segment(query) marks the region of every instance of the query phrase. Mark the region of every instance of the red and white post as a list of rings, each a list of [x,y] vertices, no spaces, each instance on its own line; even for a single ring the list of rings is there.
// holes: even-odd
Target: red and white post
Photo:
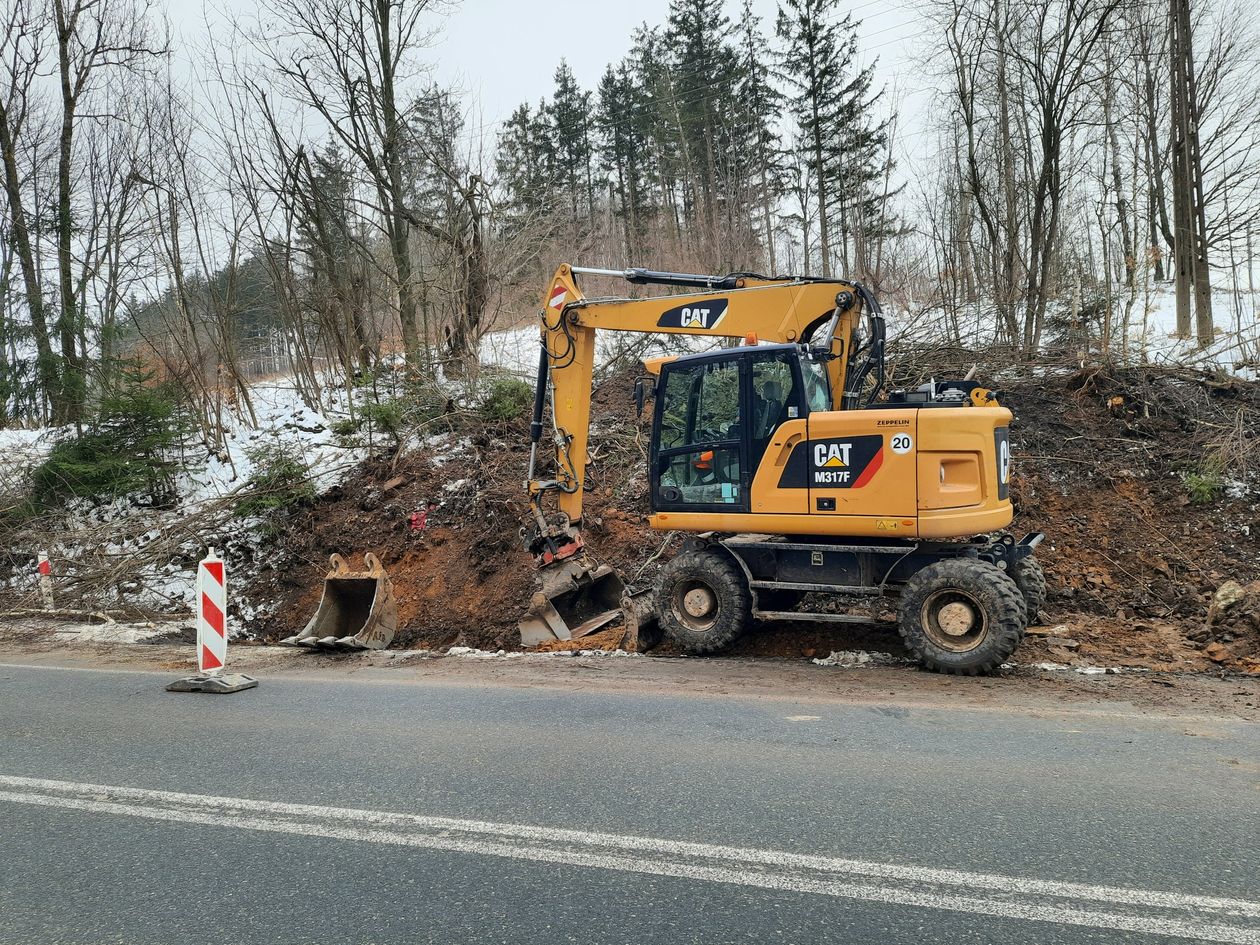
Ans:
[[[39,587],[44,611],[51,611],[55,609],[53,590],[51,564],[47,552],[41,551],[38,555],[38,563]]]
[[[197,651],[199,673],[203,675],[216,675],[222,672],[227,661],[226,586],[225,562],[218,558],[213,547],[198,565],[196,584],[197,614]]]
[[[216,555],[214,548],[210,548],[207,557],[198,563],[195,585],[196,603],[197,657],[198,675],[173,682],[166,687],[168,691],[228,693],[258,686],[257,680],[243,674],[224,673],[227,660],[227,620],[226,571],[225,562]]]

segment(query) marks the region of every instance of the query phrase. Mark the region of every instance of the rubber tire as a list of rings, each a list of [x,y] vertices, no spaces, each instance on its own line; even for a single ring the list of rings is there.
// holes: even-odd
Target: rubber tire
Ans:
[[[1025,598],[1028,624],[1036,621],[1046,600],[1047,586],[1045,575],[1038,561],[1031,554],[1019,561],[1010,572],[1011,576]]]
[[[796,607],[805,596],[805,592],[796,590],[780,589],[766,589],[757,592],[759,609],[765,611],[789,611]]]
[[[657,591],[657,612],[660,625],[666,637],[689,653],[700,654],[717,652],[728,646],[748,629],[751,623],[751,597],[744,574],[729,557],[717,551],[680,552],[663,568]],[[700,631],[683,623],[674,611],[673,603],[676,587],[687,582],[701,582],[713,592],[717,600],[718,613],[710,627]]]
[[[1027,623],[1027,609],[1023,594],[1010,576],[993,564],[973,558],[951,558],[925,567],[910,578],[903,587],[898,607],[899,629],[906,647],[927,669],[938,672],[971,675],[990,672],[1008,660],[1022,641]],[[975,647],[964,652],[951,651],[933,642],[922,626],[923,603],[935,592],[954,588],[966,592],[983,609],[987,624],[986,634]]]

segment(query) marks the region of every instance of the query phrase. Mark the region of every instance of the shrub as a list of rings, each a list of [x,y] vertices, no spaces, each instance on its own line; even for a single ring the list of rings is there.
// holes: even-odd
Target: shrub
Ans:
[[[331,432],[336,436],[343,439],[351,436],[357,432],[359,428],[358,422],[349,418],[343,418],[332,423],[331,428]]]
[[[174,495],[174,478],[177,465],[173,457],[190,431],[183,394],[171,385],[151,384],[152,374],[129,362],[122,367],[117,383],[101,397],[96,414],[79,435],[59,441],[32,475],[32,499],[37,506],[47,508],[75,497],[104,500],[128,496],[142,496],[157,504],[168,500]]]
[[[314,500],[316,491],[307,463],[293,445],[280,442],[268,442],[245,451],[254,469],[232,511],[238,518],[259,517],[274,526],[279,513],[291,511]]]
[[[531,409],[534,397],[534,390],[531,385],[519,379],[510,377],[499,377],[490,382],[486,395],[479,408],[480,415],[486,422],[505,422],[518,419],[527,415]]]
[[[1224,483],[1220,473],[1206,467],[1200,471],[1189,472],[1184,475],[1183,480],[1188,496],[1193,504],[1200,505],[1209,504],[1223,492]]]
[[[361,416],[371,430],[389,435],[396,442],[400,440],[405,421],[405,408],[402,399],[395,399],[378,402],[374,401],[363,404],[360,410]]]

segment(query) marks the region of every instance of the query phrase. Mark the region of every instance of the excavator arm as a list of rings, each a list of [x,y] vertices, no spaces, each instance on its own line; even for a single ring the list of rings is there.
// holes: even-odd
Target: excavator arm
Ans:
[[[525,544],[542,566],[577,553],[583,548],[580,535],[597,333],[603,331],[674,334],[810,344],[827,355],[835,410],[859,406],[867,379],[873,373],[877,385],[883,382],[883,323],[876,300],[861,284],[844,281],[789,277],[770,278],[749,274],[710,276],[631,270],[582,269],[561,264],[549,284],[541,314],[541,340],[531,433],[531,453],[527,480],[533,523],[524,532]],[[582,291],[577,278],[584,275],[617,277],[633,284],[654,284],[700,291],[647,298],[588,298]],[[550,405],[553,479],[537,478],[547,401]],[[857,327],[865,314],[870,326],[867,336],[856,346]],[[556,494],[556,512],[549,514],[542,503],[548,494]]]

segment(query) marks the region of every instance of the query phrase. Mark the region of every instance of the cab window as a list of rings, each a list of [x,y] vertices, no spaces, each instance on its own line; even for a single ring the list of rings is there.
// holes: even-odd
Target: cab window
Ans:
[[[657,461],[655,508],[682,508],[704,506],[732,507],[744,502],[742,476],[742,421],[740,405],[741,370],[739,358],[668,368],[660,404],[660,430]]]
[[[736,360],[698,364],[692,367],[671,370],[667,377],[664,394],[660,441],[660,449],[669,449],[694,444],[738,439],[740,434],[739,366]]]
[[[801,359],[801,364],[805,387],[806,398],[810,412],[831,411],[833,407],[830,391],[830,384],[825,362],[806,357]]]
[[[768,440],[780,423],[802,416],[791,362],[785,357],[780,355],[770,358],[758,358],[753,361],[752,378],[751,431],[754,444]]]

